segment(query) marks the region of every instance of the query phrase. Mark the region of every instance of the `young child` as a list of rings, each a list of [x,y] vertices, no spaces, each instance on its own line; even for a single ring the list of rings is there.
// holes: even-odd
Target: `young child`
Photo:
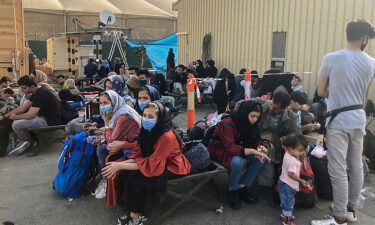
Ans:
[[[13,90],[14,89],[8,88],[7,87],[4,91],[4,95],[6,104],[15,104],[14,95],[15,94]]]
[[[283,159],[282,169],[282,173],[279,179],[278,184],[279,196],[280,196],[282,212],[280,219],[282,221],[282,225],[296,225],[295,219],[292,215],[294,205],[295,201],[295,195],[298,190],[299,192],[299,185],[306,187],[309,185],[307,181],[303,180],[299,177],[300,175],[301,162],[306,154],[306,148],[308,143],[303,135],[297,134],[299,135],[290,135],[286,138],[285,143],[286,152]]]

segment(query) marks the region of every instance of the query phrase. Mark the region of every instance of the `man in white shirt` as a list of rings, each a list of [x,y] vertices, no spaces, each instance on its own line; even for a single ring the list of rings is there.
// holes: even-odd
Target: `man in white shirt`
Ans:
[[[347,36],[347,48],[327,54],[324,58],[321,67],[318,85],[318,94],[322,97],[328,97],[327,111],[332,115],[327,119],[327,127],[326,136],[328,151],[328,170],[330,175],[333,191],[333,218],[324,220],[314,220],[310,223],[313,225],[333,225],[342,224],[346,225],[348,221],[353,222],[357,221],[355,212],[355,208],[364,180],[362,159],[363,141],[366,119],[365,113],[363,109],[368,93],[369,87],[375,76],[375,60],[364,52],[363,52],[369,40],[375,37],[375,27],[365,19],[360,19],[348,23],[346,28]]]

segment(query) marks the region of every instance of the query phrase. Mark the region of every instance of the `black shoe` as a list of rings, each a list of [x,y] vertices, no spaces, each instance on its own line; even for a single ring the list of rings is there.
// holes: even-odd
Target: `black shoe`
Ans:
[[[238,190],[228,190],[228,200],[230,208],[232,208],[234,210],[240,210],[241,208],[241,202],[239,198],[239,195]]]
[[[244,187],[239,189],[238,188],[239,197],[241,200],[248,204],[256,204],[258,201],[258,197],[257,199],[254,195],[253,196],[249,187]]]

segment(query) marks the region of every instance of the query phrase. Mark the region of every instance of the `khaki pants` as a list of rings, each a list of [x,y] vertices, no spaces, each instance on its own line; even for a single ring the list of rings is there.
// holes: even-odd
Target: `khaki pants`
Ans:
[[[327,129],[327,136],[326,134],[328,151],[328,172],[329,172],[333,190],[333,202],[334,206],[333,211],[334,216],[346,218],[347,214],[347,206],[355,208],[363,183],[364,179],[362,158],[364,129],[341,130],[331,129]]]

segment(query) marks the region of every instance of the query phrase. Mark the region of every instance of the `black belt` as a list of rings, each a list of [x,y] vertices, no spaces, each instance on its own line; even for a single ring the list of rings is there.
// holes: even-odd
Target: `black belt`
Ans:
[[[359,104],[361,105],[353,105],[340,108],[330,111],[327,113],[326,118],[331,117],[326,127],[328,128],[329,125],[339,113],[349,111],[360,109],[363,109],[363,104]]]

